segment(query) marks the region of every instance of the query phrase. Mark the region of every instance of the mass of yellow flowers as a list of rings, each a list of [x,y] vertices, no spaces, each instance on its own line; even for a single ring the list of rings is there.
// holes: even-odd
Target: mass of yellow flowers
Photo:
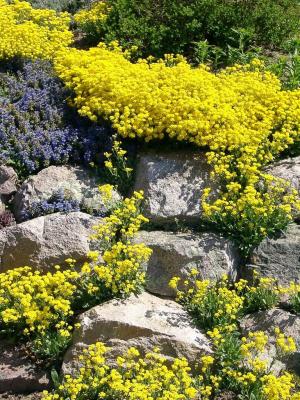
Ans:
[[[155,348],[152,353],[147,353],[143,358],[137,348],[129,348],[124,355],[117,357],[114,367],[106,363],[105,354],[109,349],[100,341],[83,350],[83,354],[79,356],[80,368],[74,376],[66,375],[58,388],[51,393],[44,391],[42,400],[64,400],[95,399],[150,400],[197,400],[200,394],[202,400],[211,400],[212,396],[222,393],[222,385],[229,380],[232,388],[239,386],[239,393],[246,395],[253,393],[260,397],[249,397],[254,399],[269,400],[299,400],[300,393],[295,392],[295,385],[292,374],[285,372],[277,376],[271,372],[267,361],[263,358],[263,354],[269,342],[267,335],[262,332],[254,332],[241,339],[240,349],[241,355],[239,362],[225,360],[223,368],[218,356],[204,355],[199,360],[200,367],[199,371],[192,373],[186,359],[175,358],[171,363],[164,357],[159,354],[160,348]]]
[[[74,16],[74,20],[79,27],[85,31],[94,30],[96,34],[98,29],[100,29],[101,23],[107,19],[107,15],[111,9],[105,1],[95,1],[90,4],[89,8],[78,11]]]
[[[69,375],[65,376],[64,382],[59,387],[55,393],[51,394],[44,392],[43,400],[58,400],[101,399],[144,400],[192,400],[196,398],[197,391],[195,388],[195,383],[190,374],[190,369],[185,359],[175,359],[169,367],[166,359],[158,354],[158,350],[154,349],[153,353],[149,353],[142,359],[139,352],[136,348],[131,348],[121,357],[117,357],[117,366],[113,369],[106,364],[105,354],[108,349],[100,342],[92,345],[87,349],[83,351],[83,355],[79,359],[82,366],[77,376],[73,378]]]
[[[15,57],[19,57],[33,59],[37,58],[48,59],[53,59],[54,55],[71,44],[73,38],[73,34],[69,29],[71,19],[68,13],[56,13],[55,11],[46,9],[34,9],[28,2],[20,0],[14,0],[10,1],[4,0],[0,0],[0,59],[9,59]]]
[[[74,103],[80,114],[96,122],[99,117],[109,119],[120,136],[132,138],[137,137],[148,141],[168,137],[176,140],[189,142],[210,150],[206,153],[208,162],[214,166],[212,176],[219,181],[218,199],[210,199],[211,188],[207,188],[202,199],[202,205],[205,216],[218,224],[222,224],[229,234],[236,230],[247,251],[251,245],[257,244],[269,234],[284,227],[292,217],[294,209],[299,209],[300,205],[297,193],[284,181],[266,174],[262,168],[289,146],[300,139],[300,91],[283,91],[277,77],[264,69],[262,62],[256,59],[249,65],[228,68],[216,74],[203,65],[193,68],[181,57],[166,56],[165,60],[152,61],[144,59],[131,63],[118,47],[113,51],[101,43],[88,51],[71,49],[58,56],[55,65],[58,74],[75,95]]]
[[[21,267],[0,274],[0,324],[3,330],[7,327],[14,328],[20,332],[22,330],[25,335],[31,334],[36,332],[42,334],[48,330],[56,327],[57,324],[68,320],[73,314],[71,305],[75,295],[76,289],[76,281],[80,275],[76,272],[71,270],[61,271],[58,266],[56,272],[44,274],[38,271],[34,271],[29,267]],[[59,328],[65,331],[65,327],[62,323]]]

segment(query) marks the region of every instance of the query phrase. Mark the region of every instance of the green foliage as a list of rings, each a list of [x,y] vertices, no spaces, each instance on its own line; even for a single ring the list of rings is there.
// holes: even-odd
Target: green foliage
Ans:
[[[282,56],[274,63],[269,66],[269,69],[279,77],[282,83],[284,89],[289,90],[294,90],[300,88],[300,57],[299,53],[300,47],[300,40],[294,40],[289,42],[286,48],[288,54]]]
[[[230,44],[228,43],[223,48],[218,46],[208,44],[207,39],[194,43],[193,52],[193,62],[196,64],[201,64],[203,63],[208,64],[215,70],[227,65],[250,63],[253,59],[262,57],[262,48],[251,45],[251,34],[246,29],[240,28],[242,29],[232,29],[232,35],[230,38]]]
[[[217,48],[212,49],[216,57],[221,50],[230,58],[236,58],[236,53],[242,51],[238,40],[243,39],[243,53],[248,48],[254,45],[261,45],[273,48],[282,47],[287,40],[295,36],[299,28],[299,18],[300,12],[297,0],[195,0],[184,0],[175,2],[171,0],[107,0],[108,4],[111,8],[104,26],[104,35],[105,41],[119,40],[122,46],[127,47],[134,45],[139,46],[141,56],[152,55],[156,57],[161,57],[167,53],[179,53],[187,56],[194,61],[199,59],[199,46],[204,41]],[[95,42],[103,37],[94,38]]]
[[[235,284],[236,288],[244,299],[243,304],[243,313],[247,314],[270,309],[278,304],[280,298],[278,285],[276,280],[272,278],[268,278],[260,277],[255,273],[253,282],[251,287],[246,280],[241,280]]]
[[[28,346],[30,349],[30,353],[34,355],[38,360],[43,360],[46,365],[52,365],[58,362],[62,359],[64,353],[70,344],[71,344],[72,338],[71,336],[66,336],[62,335],[57,331],[53,330],[49,330],[43,334],[38,335],[35,339],[29,342]]]

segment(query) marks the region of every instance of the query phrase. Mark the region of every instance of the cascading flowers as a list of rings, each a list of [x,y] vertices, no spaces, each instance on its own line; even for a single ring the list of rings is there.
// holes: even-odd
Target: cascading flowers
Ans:
[[[300,91],[283,91],[276,76],[265,70],[261,62],[256,60],[245,66],[235,66],[214,74],[204,65],[194,69],[183,59],[170,56],[156,62],[141,59],[136,63],[131,63],[120,50],[112,51],[102,44],[87,51],[72,49],[61,54],[56,61],[56,71],[68,87],[75,92],[74,104],[80,113],[94,121],[101,117],[108,119],[121,136],[142,138],[146,141],[167,137],[208,148],[207,155],[208,162],[213,165],[213,176],[219,183],[218,199],[210,197],[210,187],[204,194],[202,205],[205,216],[223,228],[232,236],[241,242],[241,247],[245,253],[269,234],[285,227],[292,218],[294,208],[299,208],[300,204],[296,193],[284,182],[264,173],[263,168],[289,146],[300,139]]]

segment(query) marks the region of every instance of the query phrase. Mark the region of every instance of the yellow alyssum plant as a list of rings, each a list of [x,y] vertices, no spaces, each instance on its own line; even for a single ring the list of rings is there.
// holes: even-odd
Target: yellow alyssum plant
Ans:
[[[106,20],[110,9],[106,1],[100,1],[102,0],[98,1],[92,2],[88,8],[80,10],[74,15],[74,20],[79,28],[90,36],[96,40],[101,34],[103,30],[103,24]]]
[[[43,9],[34,9],[27,1],[15,0],[10,1],[4,0],[0,0],[0,59],[8,59],[16,57],[35,59],[35,58],[52,59],[56,53],[70,45],[73,37],[72,33],[69,29],[69,25],[71,20],[68,13],[57,13],[53,10]]]
[[[51,393],[44,391],[42,400],[94,400],[98,399],[147,400],[196,400],[201,396],[201,400],[211,400],[228,388],[243,399],[264,400],[299,400],[299,392],[294,391],[296,386],[292,375],[286,372],[276,376],[271,372],[268,364],[263,355],[269,341],[267,335],[260,331],[251,333],[238,342],[237,354],[220,353],[220,349],[224,349],[225,336],[222,336],[223,341],[215,341],[215,336],[211,335],[216,346],[214,355],[204,355],[199,359],[200,369],[193,374],[186,360],[176,358],[171,362],[159,354],[158,348],[142,357],[138,349],[131,348],[122,356],[117,357],[114,368],[106,363],[105,354],[109,349],[101,341],[91,345],[79,356],[80,368],[74,376],[66,375],[61,385]]]
[[[29,267],[23,267],[14,269],[0,274],[0,322],[1,328],[10,327],[11,330],[14,325],[18,329],[20,333],[29,334],[35,332],[42,333],[54,327],[58,322],[67,321],[73,313],[71,306],[76,290],[76,281],[80,275],[76,272],[71,270],[61,271],[57,268],[57,272],[44,274],[38,271],[34,271]]]
[[[177,295],[176,299],[194,316],[198,324],[203,328],[207,330],[216,327],[232,325],[236,324],[238,316],[240,316],[242,312],[244,303],[244,297],[235,289],[230,288],[228,277],[226,275],[218,282],[213,282],[209,280],[201,280],[196,278],[198,273],[198,270],[192,270],[191,279],[185,281],[182,291],[178,287],[180,280],[178,277],[174,277],[170,282],[170,287],[175,290]]]
[[[189,142],[201,147],[208,147],[207,158],[209,163],[213,165],[213,176],[219,183],[218,200],[210,196],[210,187],[204,194],[202,205],[205,215],[241,242],[241,247],[246,253],[252,245],[258,243],[269,234],[286,226],[292,218],[293,209],[300,206],[296,192],[284,182],[264,173],[263,168],[284,150],[300,138],[300,91],[283,91],[277,77],[264,69],[262,63],[256,59],[249,65],[232,67],[215,74],[203,65],[193,69],[182,57],[155,61],[143,60],[133,63],[118,49],[111,51],[103,43],[87,51],[72,49],[61,54],[56,60],[56,70],[67,86],[75,92],[74,104],[81,114],[96,122],[99,116],[108,119],[121,137],[142,138],[146,141],[168,137],[176,140]]]
[[[145,273],[143,265],[149,258],[152,252],[151,249],[144,244],[134,244],[133,239],[136,233],[139,231],[142,224],[149,221],[141,213],[140,209],[143,198],[143,192],[134,192],[130,198],[126,198],[115,208],[110,216],[104,218],[103,222],[94,227],[94,233],[91,238],[98,248],[102,249],[102,252],[96,251],[92,252],[92,263],[86,263],[81,270],[88,273],[82,277],[81,284],[85,287],[84,292],[86,291],[90,294],[91,298],[97,299],[97,296],[103,297],[103,293],[109,292],[113,296],[125,296],[131,293],[140,291],[144,285],[145,279]],[[105,185],[106,191],[109,185]]]
[[[56,272],[44,274],[29,267],[16,268],[0,274],[0,331],[2,335],[11,337],[16,336],[31,341],[31,351],[41,358],[47,358],[49,361],[57,358],[60,354],[69,344],[73,327],[70,322],[74,313],[73,304],[77,294],[77,282],[80,274],[72,270],[61,271],[59,266],[56,266]]]
[[[278,302],[281,293],[291,292],[292,288],[282,289],[273,278],[259,277],[256,273],[253,285],[244,279],[232,284],[226,275],[218,282],[197,279],[198,272],[195,268],[191,273],[190,279],[183,282],[182,289],[179,289],[180,279],[175,276],[170,282],[170,286],[177,291],[177,299],[191,314],[198,325],[205,330],[212,342],[214,350],[214,355],[201,357],[201,374],[198,378],[201,385],[199,389],[202,400],[210,400],[225,390],[230,390],[244,399],[263,400],[271,400],[282,397],[286,400],[295,400],[299,398],[296,383],[292,375],[287,372],[275,375],[272,369],[274,360],[283,358],[297,351],[296,343],[292,337],[288,337],[275,326],[273,335],[269,338],[266,333],[259,331],[250,332],[247,336],[242,336],[239,330],[239,320],[244,314],[274,307]],[[276,355],[272,359],[265,358],[270,350],[270,346],[274,347]]]
[[[52,393],[44,392],[43,400],[64,400],[68,399],[72,400],[87,399],[91,400],[102,399],[143,400],[191,400],[196,399],[197,392],[194,381],[190,374],[190,369],[185,359],[175,359],[168,367],[167,360],[155,351],[147,354],[142,358],[139,352],[136,348],[131,348],[121,357],[117,357],[117,367],[113,368],[109,367],[106,363],[105,356],[107,349],[103,343],[99,342],[92,345],[87,349],[83,351],[83,355],[79,359],[82,365],[77,377],[65,376],[64,381],[59,388]]]
[[[106,159],[104,163],[106,170],[107,175],[109,176],[109,180],[116,186],[121,193],[127,192],[131,185],[132,175],[133,169],[129,167],[128,163],[128,159],[126,155],[127,151],[122,148],[120,142],[115,135],[113,138],[113,142],[112,147],[110,152],[105,152],[104,155]]]

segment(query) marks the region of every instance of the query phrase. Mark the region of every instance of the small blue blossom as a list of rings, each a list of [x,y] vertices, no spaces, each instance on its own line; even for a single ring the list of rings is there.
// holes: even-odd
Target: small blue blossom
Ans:
[[[27,210],[22,213],[22,219],[23,221],[27,220],[41,216],[50,214],[58,212],[67,213],[71,212],[80,211],[80,205],[78,201],[67,197],[66,196],[63,189],[60,189],[52,195],[49,199],[33,202]]]

